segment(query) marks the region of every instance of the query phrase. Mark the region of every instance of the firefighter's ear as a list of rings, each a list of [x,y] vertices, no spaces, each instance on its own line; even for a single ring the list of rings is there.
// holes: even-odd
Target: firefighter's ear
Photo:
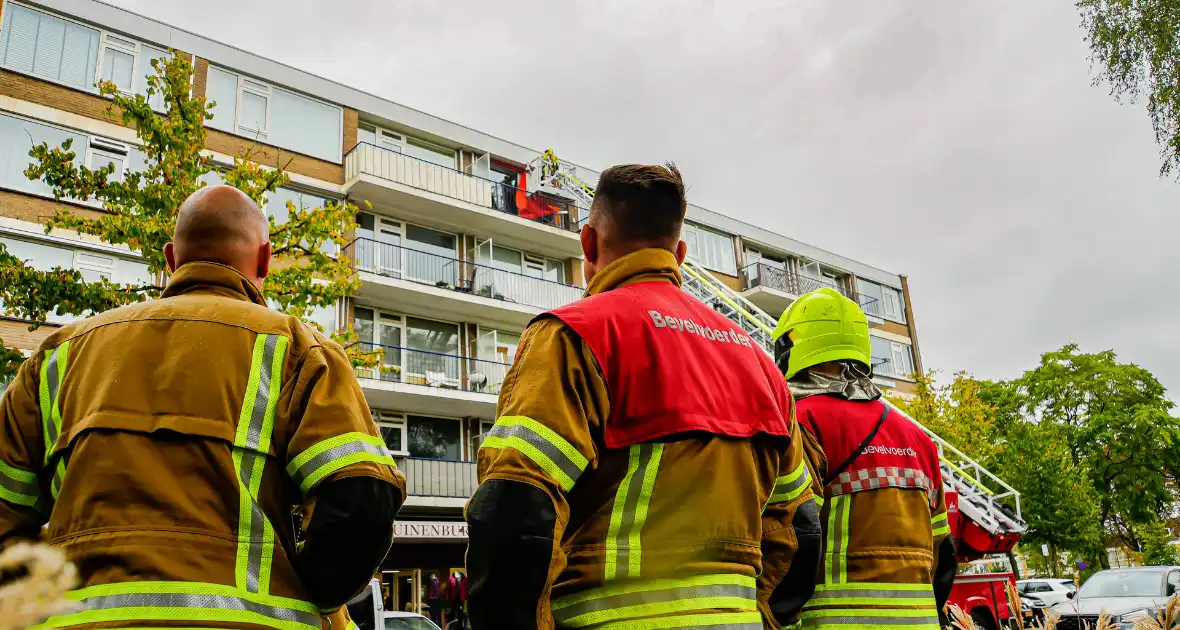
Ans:
[[[164,248],[164,253],[168,269],[170,273],[175,273],[176,269],[175,249],[173,243],[169,241]]]
[[[585,260],[592,265],[596,264],[600,256],[599,247],[599,234],[597,229],[587,222],[582,228],[580,234],[581,245]]]
[[[256,275],[260,282],[268,276],[272,257],[272,244],[268,241],[259,246],[258,253],[258,258]]]
[[[674,252],[673,252],[676,258],[678,266],[683,264],[687,254],[687,245],[685,241],[679,240],[677,244]]]

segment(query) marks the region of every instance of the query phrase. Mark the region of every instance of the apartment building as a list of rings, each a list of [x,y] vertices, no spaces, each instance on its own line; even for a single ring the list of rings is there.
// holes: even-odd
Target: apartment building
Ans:
[[[316,312],[316,320],[329,330],[353,324],[365,346],[382,348],[386,369],[358,373],[374,418],[409,481],[409,497],[398,526],[398,540],[383,569],[391,607],[419,607],[428,575],[461,570],[466,537],[460,512],[475,487],[474,462],[479,442],[495,418],[497,395],[527,321],[541,312],[579,299],[583,285],[578,233],[587,211],[560,190],[537,186],[526,166],[539,152],[430,115],[159,22],[92,0],[0,1],[0,243],[38,268],[73,267],[89,279],[104,277],[117,282],[147,281],[147,266],[131,251],[64,231],[44,234],[43,223],[61,203],[72,203],[80,213],[102,212],[94,203],[54,202],[46,185],[25,178],[30,141],[58,144],[71,137],[80,163],[95,167],[113,162],[117,175],[144,162],[133,131],[110,118],[93,84],[109,79],[130,93],[143,91],[151,59],[176,52],[194,59],[194,94],[218,102],[208,126],[207,149],[221,166],[251,146],[264,149],[256,158],[274,165],[280,154],[293,178],[264,208],[282,222],[287,199],[309,207],[346,197],[367,208],[356,217],[360,228],[346,250],[361,280],[359,291],[336,307]],[[883,386],[907,393],[914,387],[909,375],[922,370],[906,278],[692,205],[683,236],[695,261],[748,301],[775,318],[801,293],[830,285],[861,303],[871,319],[875,376]],[[29,352],[63,317],[32,333],[24,321],[0,318],[0,337],[9,345]],[[599,173],[577,165],[577,177],[593,185]]]

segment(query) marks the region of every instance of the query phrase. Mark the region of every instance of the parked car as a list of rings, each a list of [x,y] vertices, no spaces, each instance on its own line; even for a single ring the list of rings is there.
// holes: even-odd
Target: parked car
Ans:
[[[1165,606],[1168,600],[1180,586],[1180,567],[1175,566],[1123,568],[1099,571],[1092,576],[1070,597],[1069,601],[1054,606],[1049,610],[1061,616],[1057,630],[1079,630],[1095,626],[1100,615],[1105,612],[1118,628],[1129,630],[1134,628],[1134,618],[1145,614],[1153,615]]]
[[[386,611],[384,614],[384,630],[441,630],[431,620],[417,613],[407,612]]]
[[[1069,595],[1076,590],[1076,586],[1071,580],[1052,578],[1035,578],[1022,580],[1016,582],[1022,605],[1027,613],[1025,617],[1043,618],[1043,610],[1069,600]]]

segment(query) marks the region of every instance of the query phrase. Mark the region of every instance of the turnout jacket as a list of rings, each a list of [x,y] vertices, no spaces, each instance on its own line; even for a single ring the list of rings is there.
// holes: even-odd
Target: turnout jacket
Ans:
[[[70,597],[82,606],[77,612],[49,619],[48,627],[183,627],[320,629],[322,613],[330,612],[366,583],[390,546],[393,514],[404,499],[404,477],[396,469],[378,433],[347,357],[340,347],[295,318],[268,308],[260,292],[236,270],[218,264],[194,262],[182,266],[171,278],[162,298],[106,312],[56,330],[22,366],[0,402],[0,540],[37,536],[45,524],[44,541],[62,548],[79,569],[81,585]],[[331,558],[335,563],[360,562],[346,583],[334,585],[335,595],[325,596],[308,588],[336,570],[322,559],[355,538],[376,541],[357,558]],[[308,535],[301,552],[296,551],[293,510],[303,512]]]
[[[791,396],[771,359],[731,322],[682,291],[678,265],[670,252],[651,249],[633,253],[604,268],[590,283],[585,300],[539,317],[527,329],[500,395],[497,421],[478,451],[478,474],[481,485],[467,506],[471,621],[475,629],[670,627],[763,628],[771,600],[800,607],[811,593],[818,562],[819,527],[815,494],[819,489],[796,437]]]
[[[933,442],[916,426],[879,400],[847,400],[837,395],[819,394],[802,397],[797,404],[798,422],[813,466],[827,483],[822,491],[823,559],[814,596],[802,611],[803,626],[839,629],[883,627],[938,630],[940,613],[946,602],[957,567],[950,531],[937,450]],[[865,441],[879,423],[880,427],[871,440]]]

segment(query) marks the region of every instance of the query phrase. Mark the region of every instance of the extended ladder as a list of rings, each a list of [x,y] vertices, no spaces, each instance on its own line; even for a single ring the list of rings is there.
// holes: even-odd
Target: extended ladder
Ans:
[[[573,172],[573,166],[559,159],[552,149],[548,149],[528,164],[530,172],[540,171],[539,185],[546,185],[565,191],[574,197],[580,205],[588,211],[592,203],[594,193],[593,188],[581,181]]]

